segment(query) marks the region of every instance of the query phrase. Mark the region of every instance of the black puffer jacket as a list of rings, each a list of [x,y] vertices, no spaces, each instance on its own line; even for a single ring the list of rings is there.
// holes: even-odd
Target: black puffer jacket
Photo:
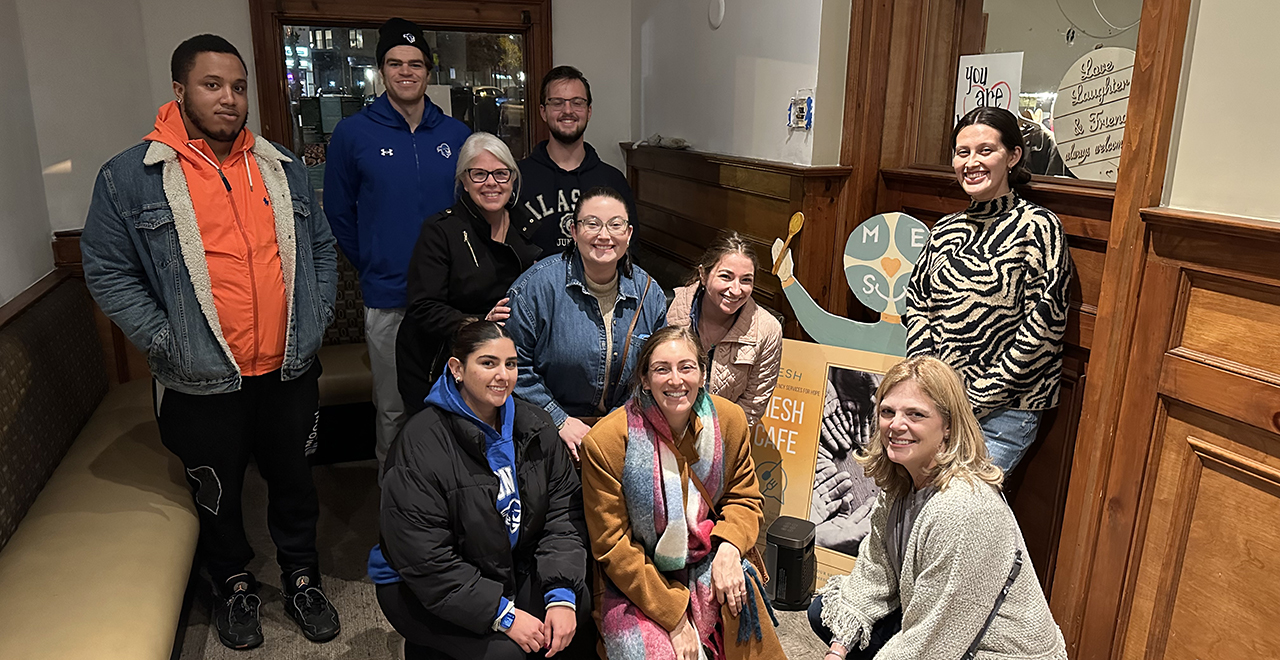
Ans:
[[[510,211],[510,223],[505,242],[491,241],[489,224],[477,214],[469,197],[465,195],[453,206],[425,221],[411,257],[407,278],[408,307],[397,337],[396,350],[398,388],[410,416],[423,408],[425,398],[447,362],[449,341],[465,317],[483,318],[504,295],[512,282],[542,254],[529,238],[539,224],[516,207]]]
[[[566,448],[546,411],[516,398],[513,436],[521,507],[521,528],[516,547],[511,548],[504,521],[495,506],[499,484],[486,459],[481,431],[468,420],[430,405],[410,419],[391,447],[383,475],[380,519],[383,555],[432,615],[478,634],[489,631],[502,595],[514,601],[517,574],[537,574],[543,592],[563,586],[574,590],[581,608],[589,595],[585,586],[586,538],[580,482]]]

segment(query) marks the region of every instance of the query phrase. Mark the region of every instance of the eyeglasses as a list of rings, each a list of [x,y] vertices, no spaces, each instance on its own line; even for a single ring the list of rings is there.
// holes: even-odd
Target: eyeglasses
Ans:
[[[624,233],[629,225],[628,221],[620,217],[615,217],[605,222],[593,216],[587,216],[576,223],[590,233],[598,233],[602,227],[611,235],[616,235]]]
[[[580,97],[576,97],[569,99],[554,97],[545,99],[544,105],[553,109],[558,110],[562,109],[567,103],[575,110],[584,110],[588,105],[587,99]]]
[[[469,168],[466,171],[469,178],[473,183],[480,184],[484,183],[491,175],[497,184],[504,184],[510,181],[513,171],[507,168],[503,168],[491,171],[479,168]]]

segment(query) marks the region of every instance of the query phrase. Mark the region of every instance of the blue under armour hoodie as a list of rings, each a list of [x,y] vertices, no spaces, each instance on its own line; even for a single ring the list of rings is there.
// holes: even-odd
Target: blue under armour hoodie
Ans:
[[[365,306],[376,308],[406,307],[406,271],[424,219],[454,205],[457,159],[462,145],[471,132],[463,123],[447,115],[428,98],[420,125],[412,133],[406,120],[396,111],[384,93],[369,106],[337,123],[327,150],[323,198],[324,210],[341,249],[358,271]]]

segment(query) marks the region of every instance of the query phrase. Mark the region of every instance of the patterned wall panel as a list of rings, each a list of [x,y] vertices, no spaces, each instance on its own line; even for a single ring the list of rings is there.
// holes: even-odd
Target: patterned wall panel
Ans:
[[[338,279],[334,322],[327,328],[324,340],[325,345],[361,343],[365,343],[364,324],[364,307],[356,269],[339,249],[338,254]]]
[[[0,331],[0,549],[5,545],[74,439],[105,395],[108,385],[102,352],[93,321],[90,298],[81,280],[68,278]]]

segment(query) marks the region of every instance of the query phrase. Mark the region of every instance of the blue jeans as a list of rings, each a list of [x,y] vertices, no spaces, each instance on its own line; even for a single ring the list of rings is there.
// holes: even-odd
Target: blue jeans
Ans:
[[[996,409],[979,420],[984,436],[987,448],[993,463],[1003,469],[1006,474],[1011,473],[1018,464],[1036,438],[1042,411],[1036,411],[1005,409]]]
[[[852,648],[847,650],[846,660],[871,660],[892,637],[901,631],[901,620],[902,614],[900,609],[896,609],[874,624],[867,648],[863,649]],[[832,643],[832,634],[821,620],[822,604],[822,596],[816,596],[808,609],[809,622],[815,634],[828,646]]]

